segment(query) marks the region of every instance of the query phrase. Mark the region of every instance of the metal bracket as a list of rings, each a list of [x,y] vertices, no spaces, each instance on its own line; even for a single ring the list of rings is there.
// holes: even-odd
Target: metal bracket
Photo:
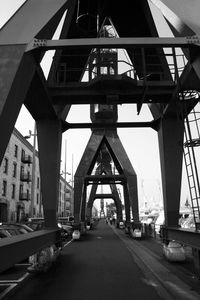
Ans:
[[[194,36],[187,36],[186,39],[187,43],[190,44],[200,45],[200,37],[196,35],[192,35]]]
[[[26,49],[26,51],[30,51],[40,47],[45,47],[47,44],[47,40],[45,39],[38,39],[34,38],[28,45]]]
[[[48,45],[47,44],[47,40],[45,39],[34,39],[33,42],[33,46],[36,47],[40,47]]]

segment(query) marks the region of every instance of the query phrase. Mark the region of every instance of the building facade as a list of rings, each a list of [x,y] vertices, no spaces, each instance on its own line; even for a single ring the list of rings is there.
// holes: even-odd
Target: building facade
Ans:
[[[15,128],[12,134],[3,159],[0,168],[0,222],[19,222],[30,217],[42,217],[43,215],[42,198],[40,176],[38,152],[34,148],[18,130]],[[64,178],[61,175],[60,180],[59,200],[58,207],[58,216],[69,216],[73,215],[73,190],[70,184],[66,182]]]

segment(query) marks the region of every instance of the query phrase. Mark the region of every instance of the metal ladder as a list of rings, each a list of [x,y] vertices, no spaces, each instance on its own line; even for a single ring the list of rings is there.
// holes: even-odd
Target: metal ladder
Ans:
[[[200,200],[200,187],[197,168],[195,150],[196,147],[200,146],[200,130],[199,132],[200,126],[200,110],[199,112],[194,108],[188,115],[185,119],[185,128],[184,133],[185,137],[184,148],[184,157],[188,181],[191,200],[191,204],[193,213],[194,221],[196,230],[200,230],[200,206],[199,208]]]

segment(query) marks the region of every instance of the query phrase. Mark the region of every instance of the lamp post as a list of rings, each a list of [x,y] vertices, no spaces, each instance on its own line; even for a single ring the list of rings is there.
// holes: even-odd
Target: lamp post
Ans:
[[[33,148],[32,152],[33,156],[32,167],[32,176],[31,193],[31,197],[30,212],[30,216],[31,218],[34,217],[34,208],[35,200],[34,202],[35,194],[35,167],[36,149],[36,139],[37,135],[36,126],[36,122],[34,125],[34,130],[33,134],[31,130],[29,130],[29,135],[24,137],[27,139],[31,138],[33,135]]]

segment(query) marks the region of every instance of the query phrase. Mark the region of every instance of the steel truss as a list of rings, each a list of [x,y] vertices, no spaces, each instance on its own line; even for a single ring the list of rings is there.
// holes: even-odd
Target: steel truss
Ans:
[[[96,29],[91,28],[87,32],[81,29],[81,24],[77,18],[77,1],[71,0],[49,0],[46,7],[47,0],[27,0],[10,20],[0,29],[0,80],[1,84],[0,95],[0,137],[1,141],[0,154],[0,162],[2,160],[22,104],[24,104],[37,123],[40,166],[45,223],[47,228],[57,228],[56,214],[58,198],[62,133],[69,128],[65,121],[69,112],[71,104],[103,104],[137,103],[137,110],[139,114],[143,104],[147,104],[153,116],[153,121],[160,120],[155,129],[158,133],[166,226],[170,228],[175,226],[177,236],[179,230],[177,229],[179,209],[183,153],[182,149],[184,133],[183,105],[179,98],[180,91],[188,90],[199,90],[200,82],[199,29],[199,19],[195,15],[200,9],[200,2],[194,1],[192,10],[188,0],[151,0],[161,11],[170,25],[175,38],[159,39],[158,34],[148,1],[144,0],[127,0],[125,4],[113,0],[105,1],[99,0],[99,13],[97,13],[96,1],[89,1],[91,5],[91,14],[97,16],[100,26],[108,16],[112,21],[118,34],[119,38],[108,39],[98,37]],[[127,74],[108,77],[109,81],[102,78],[93,80],[88,84],[82,84],[83,75],[87,67],[87,62],[93,48],[125,48],[137,76],[133,79]],[[51,49],[55,49],[55,57],[46,80],[40,64],[45,52]],[[58,86],[55,81],[56,73],[61,65],[67,65],[71,72],[64,86]],[[177,47],[181,49],[187,60],[177,83]],[[173,65],[175,73],[170,69],[167,57],[164,53],[164,47],[172,48]],[[185,118],[196,104],[197,99],[188,101],[184,108]],[[53,40],[53,36],[63,16],[63,24],[59,40]],[[196,241],[197,233],[192,233],[191,237],[193,246],[199,249],[199,245]],[[184,242],[185,237],[180,233],[179,240]],[[54,243],[56,239],[52,236],[48,242]],[[5,253],[6,249],[2,245],[1,250]],[[26,259],[27,252],[23,250],[23,254]],[[78,178],[82,185],[82,179]],[[118,88],[121,83],[121,89]],[[39,249],[41,245],[37,244]]]

